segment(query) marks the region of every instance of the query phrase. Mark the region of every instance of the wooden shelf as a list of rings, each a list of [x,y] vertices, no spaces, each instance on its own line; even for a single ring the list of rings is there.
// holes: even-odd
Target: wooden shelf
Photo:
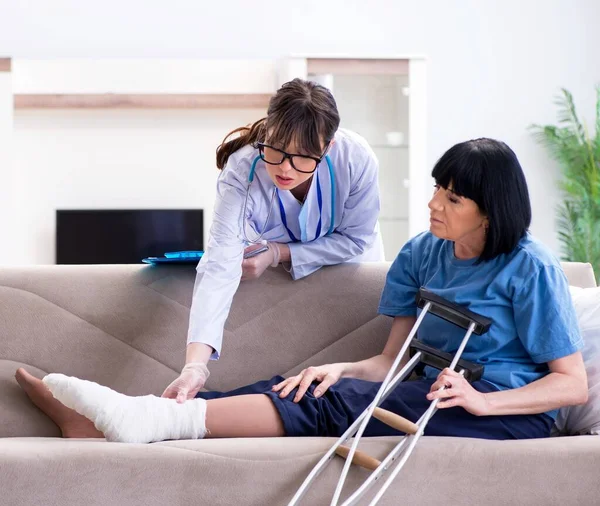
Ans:
[[[386,59],[382,58],[378,59],[358,58],[307,58],[307,73],[312,74],[358,75],[408,75],[409,69],[409,59]]]
[[[114,94],[109,93],[105,94],[14,94],[14,108],[19,109],[176,109],[255,108],[267,108],[271,94]]]

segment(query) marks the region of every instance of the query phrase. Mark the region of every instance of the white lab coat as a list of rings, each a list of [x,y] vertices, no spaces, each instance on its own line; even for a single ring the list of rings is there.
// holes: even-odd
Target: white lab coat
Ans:
[[[188,342],[200,342],[212,346],[215,352],[211,358],[218,359],[221,349],[224,325],[241,278],[244,247],[248,245],[241,230],[245,219],[248,239],[252,241],[264,232],[262,239],[273,242],[289,243],[293,279],[299,279],[314,272],[323,266],[349,262],[380,261],[384,259],[382,242],[377,221],[380,209],[377,159],[365,140],[356,133],[341,129],[335,134],[335,142],[329,152],[334,174],[334,199],[333,234],[326,235],[332,221],[332,182],[326,161],[322,161],[317,170],[318,176],[313,176],[304,204],[300,204],[290,192],[279,190],[273,201],[271,215],[265,226],[274,187],[261,159],[256,165],[254,180],[248,189],[248,179],[251,166],[259,152],[251,146],[246,146],[231,155],[219,178],[213,220],[206,250],[197,268],[188,334]],[[282,221],[279,199],[284,208],[288,229],[303,242],[293,242]],[[247,191],[249,191],[246,217],[242,216]],[[317,185],[320,185],[322,204],[319,212]],[[319,216],[321,220],[321,231],[317,238]]]

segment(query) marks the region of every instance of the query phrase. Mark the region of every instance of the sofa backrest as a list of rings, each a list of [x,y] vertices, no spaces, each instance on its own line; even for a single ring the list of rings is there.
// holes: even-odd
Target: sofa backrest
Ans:
[[[56,435],[56,427],[25,398],[13,379],[16,368],[23,365],[39,378],[49,372],[59,372],[92,380],[131,395],[152,393],[159,395],[177,375],[184,362],[189,312],[195,273],[194,266],[58,266],[0,267],[0,436],[35,435]],[[286,374],[299,370],[306,364],[313,365],[335,360],[355,360],[371,355],[383,347],[391,321],[375,313],[389,264],[383,264],[347,265],[325,268],[304,279],[292,283],[284,269],[269,270],[258,280],[241,283],[227,321],[221,360],[210,365],[211,375],[207,387],[213,390],[225,390],[278,374]]]
[[[58,435],[57,428],[28,401],[13,379],[15,369],[21,365],[40,377],[49,372],[59,372],[92,380],[131,395],[152,393],[159,395],[178,374],[184,359],[189,311],[195,274],[194,267],[116,265],[112,266],[37,266],[0,268],[0,436]],[[227,322],[221,359],[210,366],[211,376],[207,385],[211,390],[226,390],[277,374],[288,375],[308,366],[335,361],[353,361],[371,356],[381,350],[387,338],[392,319],[375,314],[389,264],[350,264],[325,268],[302,280],[292,282],[283,269],[269,270],[258,280],[241,283]],[[586,264],[572,264],[565,267],[568,276],[581,286],[596,285]]]

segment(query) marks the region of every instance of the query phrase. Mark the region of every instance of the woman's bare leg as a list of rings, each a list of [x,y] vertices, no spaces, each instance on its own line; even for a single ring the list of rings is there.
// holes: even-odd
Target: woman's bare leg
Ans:
[[[276,437],[285,435],[281,419],[274,405],[266,395],[256,394],[215,399],[207,401],[206,418],[206,437],[220,438],[229,437]],[[20,367],[15,376],[17,381],[27,394],[34,404],[46,414],[57,424],[65,438],[104,438],[102,432],[98,431],[90,420],[73,410],[68,408],[55,398],[42,381]]]
[[[255,437],[279,437],[285,435],[282,420],[273,403],[268,396],[261,394],[251,394],[207,400],[206,422],[207,432],[206,437],[218,438]]]

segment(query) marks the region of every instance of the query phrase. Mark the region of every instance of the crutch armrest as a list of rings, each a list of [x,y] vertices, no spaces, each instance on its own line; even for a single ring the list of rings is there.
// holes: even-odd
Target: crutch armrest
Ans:
[[[476,324],[473,332],[479,336],[487,332],[492,323],[491,319],[473,312],[463,307],[445,299],[424,288],[420,288],[416,296],[416,303],[419,308],[423,308],[427,302],[432,303],[429,312],[467,330],[472,322]]]
[[[416,368],[417,373],[425,364],[440,370],[449,367],[454,357],[451,353],[444,352],[436,348],[427,345],[417,339],[413,339],[410,346],[410,357],[414,356],[416,352],[421,352],[420,363]],[[478,381],[482,377],[484,370],[484,366],[466,360],[460,359],[457,364],[456,370],[464,369],[464,377],[470,382]]]

